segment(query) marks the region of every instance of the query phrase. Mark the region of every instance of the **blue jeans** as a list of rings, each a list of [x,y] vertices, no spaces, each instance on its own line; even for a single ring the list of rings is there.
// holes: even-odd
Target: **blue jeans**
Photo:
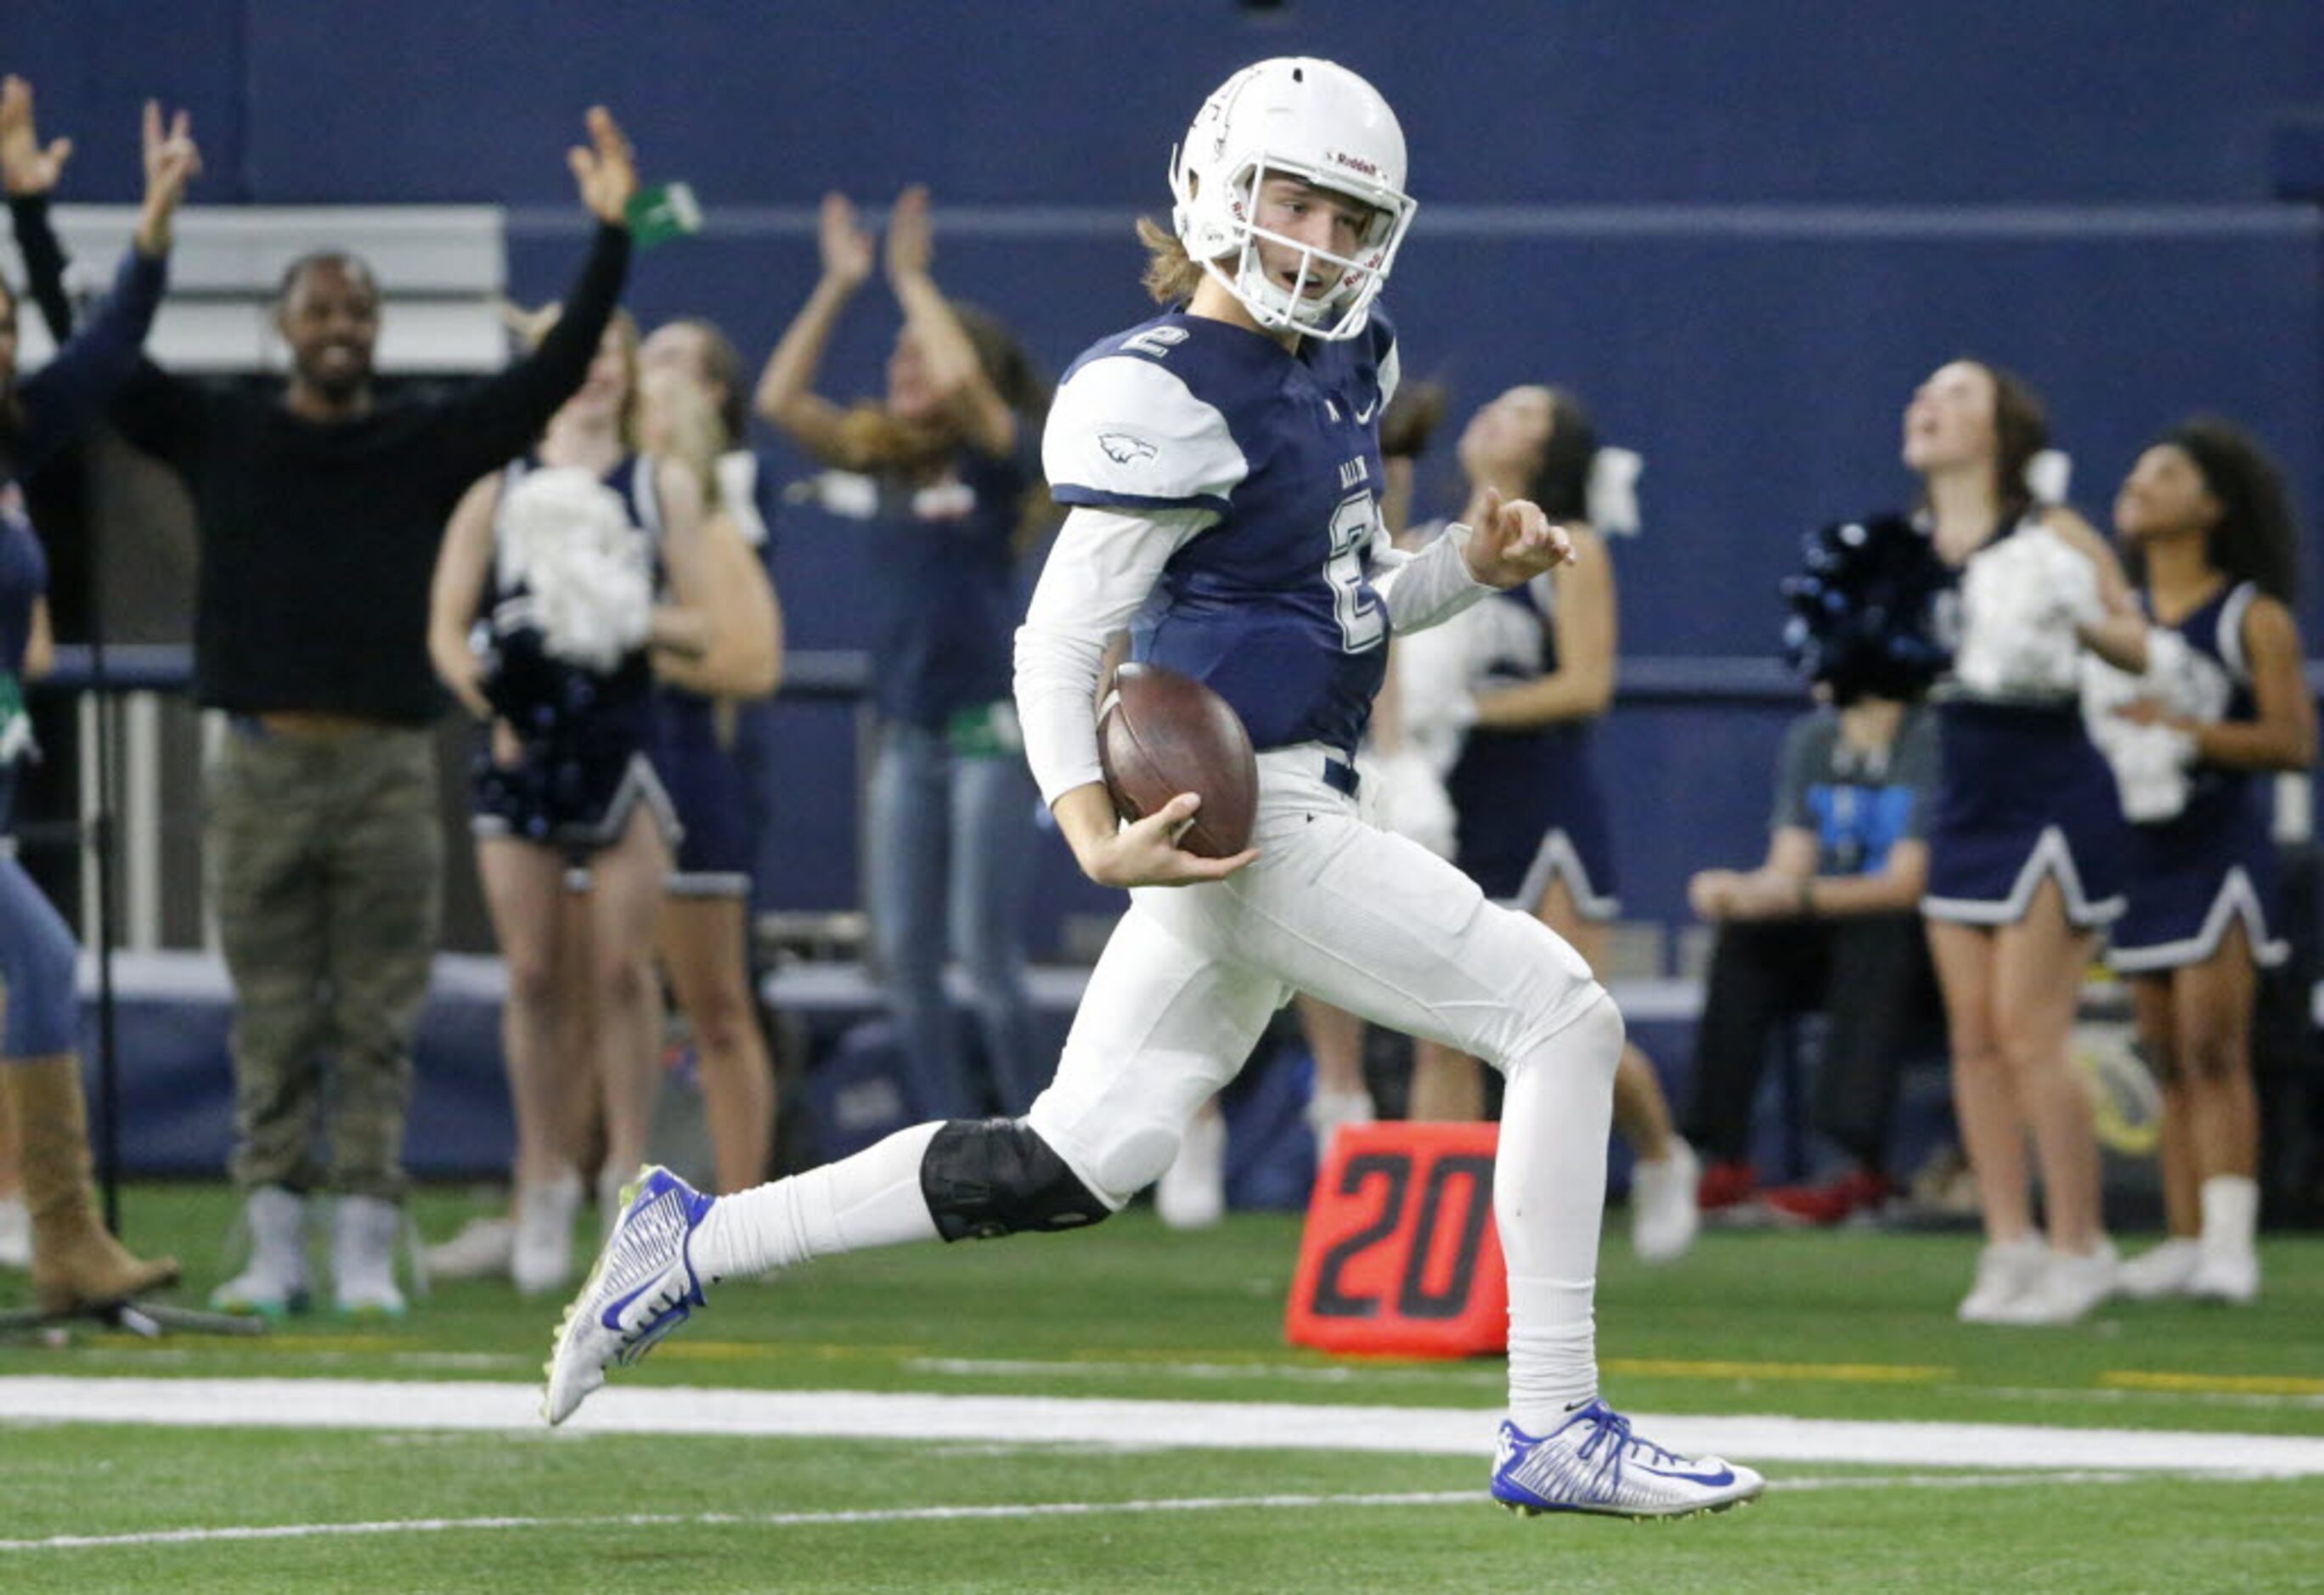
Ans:
[[[0,853],[0,980],[5,991],[5,1035],[0,1035],[0,1062],[29,1060],[78,1050],[80,1018],[76,976],[78,948],[60,915],[16,859],[12,836]],[[19,771],[14,763],[0,763],[0,837],[10,837]]]
[[[943,982],[947,950],[965,975],[1000,1109],[1010,1115],[1022,1114],[1047,1076],[1035,1057],[1035,1035],[1025,965],[1023,920],[1037,793],[1021,756],[957,756],[942,733],[898,721],[885,723],[872,786],[866,847],[874,944],[906,1055],[913,1110],[922,1119],[978,1116],[981,1094],[967,1075],[960,1029]]]

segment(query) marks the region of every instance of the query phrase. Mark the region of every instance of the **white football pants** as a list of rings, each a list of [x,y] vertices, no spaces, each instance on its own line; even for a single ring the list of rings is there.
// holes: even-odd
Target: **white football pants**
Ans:
[[[1275,1010],[1301,990],[1388,1028],[1458,1046],[1506,1071],[1607,996],[1576,951],[1535,917],[1488,902],[1474,881],[1419,845],[1360,821],[1354,800],[1322,779],[1326,751],[1310,746],[1262,753],[1255,862],[1222,882],[1138,890],[1092,974],[1053,1083],[1033,1103],[1027,1120],[1095,1194],[1117,1209],[1166,1170],[1195,1110],[1240,1070]]]

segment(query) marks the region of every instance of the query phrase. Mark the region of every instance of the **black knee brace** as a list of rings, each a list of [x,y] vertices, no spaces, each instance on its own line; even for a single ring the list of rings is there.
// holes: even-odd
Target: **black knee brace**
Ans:
[[[991,1239],[1023,1231],[1053,1231],[1088,1226],[1109,1217],[1111,1210],[1079,1180],[1057,1155],[1031,1129],[1016,1120],[996,1118],[981,1120],[951,1120],[942,1125],[927,1148],[919,1174],[922,1190],[943,1240]]]

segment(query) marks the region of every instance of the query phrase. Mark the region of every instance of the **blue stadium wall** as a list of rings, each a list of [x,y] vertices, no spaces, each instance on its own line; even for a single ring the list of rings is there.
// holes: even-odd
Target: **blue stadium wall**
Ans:
[[[49,122],[77,137],[73,198],[131,198],[135,103],[149,93],[193,108],[209,158],[202,203],[495,201],[512,205],[512,277],[524,294],[555,292],[582,237],[560,152],[593,99],[619,109],[651,175],[690,179],[711,212],[706,236],[641,259],[632,300],[644,317],[706,312],[760,359],[814,278],[811,205],[832,186],[873,203],[915,180],[936,190],[943,281],[1010,318],[1054,369],[1101,332],[1143,316],[1129,219],[1164,207],[1163,158],[1204,91],[1240,63],[1268,53],[1328,53],[1371,77],[1404,114],[1422,213],[1389,295],[1413,373],[1447,381],[1462,410],[1516,381],[1555,380],[1589,398],[1606,436],[1646,453],[1646,535],[1618,550],[1626,656],[1765,656],[1775,630],[1775,583],[1811,524],[1899,502],[1898,410],[1922,374],[1963,351],[2017,366],[2045,393],[2094,520],[2144,438],[2196,408],[2241,418],[2282,455],[2310,512],[2324,502],[2318,213],[2276,198],[2271,143],[2285,124],[2324,123],[2324,7],[2310,0],[1566,0],[1562,5],[1035,0],[991,4],[339,4],[36,0],[12,12],[9,67],[34,79]],[[1689,869],[1757,853],[1778,707],[1655,706],[1622,710],[1605,741],[1631,913],[1676,920]],[[786,708],[795,753],[769,896],[786,907],[854,900],[853,719],[839,707]],[[842,527],[792,515],[779,569],[796,646],[860,647],[859,554]],[[827,382],[841,394],[874,389],[893,314],[871,292],[829,355]],[[1062,906],[1106,904],[1047,858],[1038,943]],[[1452,492],[1442,456],[1424,475],[1425,508]]]

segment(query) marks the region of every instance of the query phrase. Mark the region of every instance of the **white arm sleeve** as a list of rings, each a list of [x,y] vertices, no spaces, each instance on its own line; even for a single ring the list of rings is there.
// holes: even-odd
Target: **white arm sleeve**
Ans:
[[[1370,582],[1388,612],[1392,631],[1401,633],[1422,630],[1451,618],[1498,589],[1474,579],[1462,553],[1471,529],[1456,523],[1423,549],[1393,565],[1384,560],[1376,567]]]
[[[1208,511],[1179,509],[1142,512],[1085,507],[1073,509],[1058,534],[1015,640],[1015,696],[1029,765],[1045,802],[1052,804],[1065,791],[1102,779],[1096,736],[1095,696],[1107,639],[1132,622],[1172,555],[1218,518]]]

